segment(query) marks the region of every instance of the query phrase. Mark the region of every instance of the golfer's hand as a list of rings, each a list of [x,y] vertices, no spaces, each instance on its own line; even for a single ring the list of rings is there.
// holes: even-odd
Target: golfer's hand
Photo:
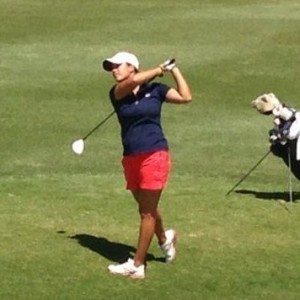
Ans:
[[[162,65],[161,63],[160,67],[164,73],[165,72],[170,71],[176,66],[175,59],[170,59],[166,60]]]

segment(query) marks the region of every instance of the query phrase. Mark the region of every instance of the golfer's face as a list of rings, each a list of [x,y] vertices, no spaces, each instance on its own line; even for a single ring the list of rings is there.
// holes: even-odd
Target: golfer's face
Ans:
[[[134,70],[134,67],[125,63],[121,63],[123,64],[113,64],[112,68],[112,72],[113,76],[116,80],[118,82],[120,82],[128,78]]]

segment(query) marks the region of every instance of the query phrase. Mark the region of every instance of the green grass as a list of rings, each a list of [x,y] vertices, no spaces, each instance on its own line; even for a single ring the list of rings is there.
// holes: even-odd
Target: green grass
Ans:
[[[133,0],[75,1],[0,0],[0,102],[1,145],[0,170],[0,264],[0,299],[217,299],[298,299],[300,294],[299,227],[299,201],[292,204],[278,201],[288,198],[288,171],[279,159],[270,155],[229,197],[226,193],[268,150],[267,133],[273,121],[256,113],[250,106],[250,101],[263,92],[273,92],[286,103],[300,109],[299,90],[300,6],[297,0],[273,0],[249,1],[235,0],[141,1]],[[139,220],[135,203],[125,190],[120,161],[122,152],[117,121],[113,117],[88,140],[83,157],[74,156],[69,149],[71,141],[84,135],[112,111],[107,92],[113,82],[111,77],[99,68],[101,60],[122,49],[137,53],[143,68],[152,67],[170,56],[175,57],[193,89],[194,101],[188,106],[164,105],[163,123],[173,156],[173,172],[161,203],[166,225],[174,227],[179,231],[178,258],[172,266],[162,263],[159,249],[154,241],[149,250],[149,260],[146,281],[137,281],[109,276],[106,265],[135,251]],[[294,196],[299,199],[299,183],[293,179]],[[162,81],[173,84],[168,77]]]

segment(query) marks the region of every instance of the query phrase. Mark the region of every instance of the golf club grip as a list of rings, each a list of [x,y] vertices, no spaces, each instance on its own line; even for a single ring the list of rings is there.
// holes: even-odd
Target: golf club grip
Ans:
[[[176,59],[175,61],[175,58],[172,58],[169,63],[168,65],[175,63]]]
[[[87,134],[86,135],[86,136],[82,138],[83,140],[87,139],[90,135],[102,125],[111,117],[115,114],[115,111],[112,112],[103,120],[95,127]]]
[[[167,64],[170,65],[172,64],[175,63],[176,60],[174,59],[176,58],[173,58],[169,60],[171,61]],[[149,83],[154,80],[157,76],[155,76],[151,78],[148,82]],[[163,77],[163,74],[162,74],[157,77]]]

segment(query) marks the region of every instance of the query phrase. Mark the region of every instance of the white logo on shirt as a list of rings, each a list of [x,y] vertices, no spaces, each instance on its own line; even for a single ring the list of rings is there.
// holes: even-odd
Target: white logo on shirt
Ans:
[[[152,95],[149,93],[148,93],[144,95],[146,96],[144,97],[148,98]]]

